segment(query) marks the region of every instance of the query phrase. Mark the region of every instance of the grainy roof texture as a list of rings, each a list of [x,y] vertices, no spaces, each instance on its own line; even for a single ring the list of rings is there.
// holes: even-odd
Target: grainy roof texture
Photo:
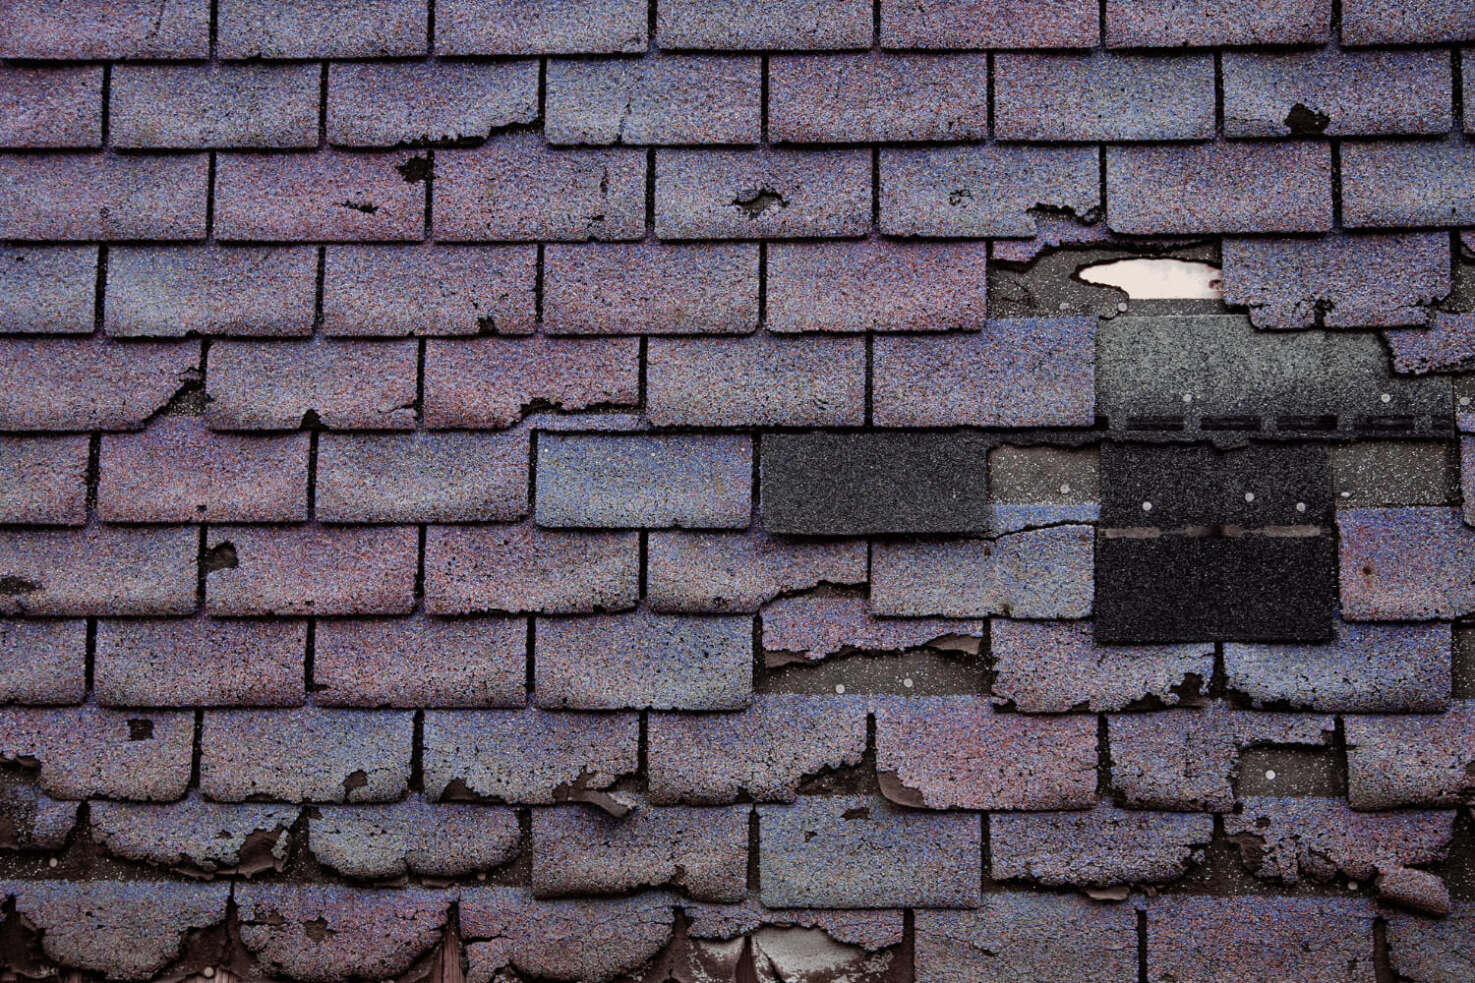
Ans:
[[[1472,983],[1475,971],[1475,1],[1425,0],[0,0],[0,980],[346,983]]]

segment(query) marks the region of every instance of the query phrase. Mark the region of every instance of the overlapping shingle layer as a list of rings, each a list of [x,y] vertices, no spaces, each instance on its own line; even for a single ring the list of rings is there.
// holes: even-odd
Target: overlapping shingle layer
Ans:
[[[1475,977],[1475,448],[1475,17],[1469,0],[103,0],[0,0],[0,975],[344,981],[738,980],[1467,983]],[[1171,256],[1213,274],[1215,299],[1147,300],[1072,276],[1090,261]]]

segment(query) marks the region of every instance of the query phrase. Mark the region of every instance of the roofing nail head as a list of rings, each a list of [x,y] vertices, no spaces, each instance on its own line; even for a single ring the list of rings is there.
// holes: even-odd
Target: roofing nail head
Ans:
[[[1244,498],[1247,503],[1253,502],[1255,500],[1255,496],[1253,492],[1248,492],[1248,491],[1244,494]]]
[[[1302,502],[1297,502],[1295,506],[1297,512],[1304,513],[1307,509],[1306,503]]]
[[[1185,404],[1189,404],[1193,401],[1193,397],[1191,393],[1183,393],[1183,401]]]
[[[1461,396],[1458,401],[1460,406],[1469,406],[1471,402],[1471,398],[1466,396]]]
[[[1266,770],[1264,774],[1265,774],[1265,779],[1273,781],[1277,776],[1276,772],[1273,770]]]
[[[201,975],[206,978],[213,978],[215,974],[215,970],[213,966],[205,966],[201,972]]]
[[[835,687],[835,693],[843,695],[845,692],[845,688],[843,684],[837,684]]]
[[[910,689],[914,687],[914,682],[912,678],[908,677],[903,679],[903,683],[904,687]]]
[[[1386,404],[1391,402],[1391,394],[1383,393],[1380,397],[1381,402]]]
[[[1067,483],[1062,483],[1059,488],[1059,492],[1062,494],[1067,494],[1071,491],[1071,486]]]
[[[1146,512],[1150,512],[1152,510],[1153,506],[1152,502],[1148,501],[1144,501],[1142,504],[1142,510]]]

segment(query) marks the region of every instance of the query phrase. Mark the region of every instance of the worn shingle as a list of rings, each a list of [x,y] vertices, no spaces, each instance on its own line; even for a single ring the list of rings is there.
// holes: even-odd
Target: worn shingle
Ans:
[[[94,681],[94,697],[100,705],[124,707],[259,706],[300,706],[306,697],[303,682],[307,632],[305,622],[190,618],[186,619],[100,619],[96,626]]]
[[[305,148],[317,147],[320,71],[316,65],[119,65],[111,75],[109,93],[109,135],[114,146],[132,149]]]
[[[1373,978],[1373,907],[1357,899],[1228,897],[1166,897],[1154,899],[1147,905],[1147,958],[1149,983],[1212,983],[1229,974],[1236,980],[1265,982],[1294,979],[1313,979],[1330,983],[1366,983]]]
[[[1449,619],[1475,611],[1475,532],[1463,523],[1460,509],[1437,507],[1349,509],[1339,511],[1341,574],[1340,578],[1343,615],[1350,620],[1420,620]]]
[[[325,619],[317,621],[313,673],[314,701],[320,706],[372,707],[522,707],[526,700],[527,623],[524,618],[411,618]]]
[[[531,123],[538,115],[538,65],[532,60],[490,63],[466,62],[412,63],[335,63],[329,67],[326,112],[326,137],[334,145],[361,147],[386,147],[482,140],[503,127]]]
[[[515,521],[528,513],[528,487],[529,433],[521,429],[495,433],[450,431],[403,434],[322,434],[317,447],[315,498],[317,518],[329,522],[458,522]]]
[[[779,56],[769,61],[769,136],[776,143],[804,143],[980,140],[988,135],[989,74],[986,55],[895,55],[878,52],[854,55]]]
[[[33,759],[39,764],[37,780],[41,790],[53,798],[70,800],[99,797],[148,801],[173,801],[183,796],[190,781],[192,746],[195,729],[193,712],[117,711],[86,706],[61,709],[0,707],[0,760]]]
[[[1239,846],[1247,866],[1263,878],[1277,878],[1290,885],[1304,878],[1324,882],[1340,874],[1354,880],[1369,880],[1382,865],[1428,865],[1443,860],[1450,845],[1455,817],[1452,812],[1406,811],[1380,813],[1354,812],[1341,800],[1313,797],[1245,797],[1242,801],[1243,811],[1224,817],[1225,832]]]
[[[651,607],[657,611],[697,613],[738,613],[756,611],[765,603],[781,595],[825,584],[857,584],[866,581],[866,545],[861,541],[790,539],[760,533],[705,533],[665,532],[651,534],[648,541],[647,594]]]
[[[1353,808],[1361,810],[1389,809],[1402,806],[1451,807],[1469,800],[1468,768],[1475,762],[1475,701],[1454,701],[1447,712],[1433,716],[1348,716],[1345,721],[1348,765],[1348,799]]]
[[[638,588],[639,552],[636,533],[542,530],[530,524],[511,525],[433,526],[428,530],[425,547],[425,607],[430,614],[445,615],[490,612],[581,613],[624,610],[635,606]]]
[[[359,527],[355,528],[309,525],[294,527],[211,526],[207,537],[206,610],[213,615],[303,615],[406,614],[412,609],[418,549],[416,531],[412,526]]]
[[[757,327],[759,310],[759,250],[751,244],[643,244],[551,245],[545,248],[544,315],[546,330],[554,334],[660,334],[749,333]]]
[[[1086,812],[1000,813],[989,816],[991,875],[996,879],[1017,879],[1053,886],[1067,885],[1099,888],[1122,884],[1167,882],[1181,876],[1201,858],[1215,828],[1210,815],[1123,810],[1104,804]]]
[[[1060,141],[1197,140],[1213,138],[1215,118],[1214,64],[1207,55],[1168,56],[1104,54],[1088,55],[1001,53],[995,56],[995,135],[1002,140]]]
[[[918,983],[953,983],[963,979],[986,983],[1012,983],[1021,979],[1070,980],[1093,983],[1133,979],[1137,965],[1136,915],[1128,905],[1100,905],[1078,897],[1012,892],[986,894],[976,911],[921,910],[916,913],[916,961]]]
[[[1462,143],[1414,141],[1353,141],[1343,145],[1341,157],[1343,224],[1348,227],[1377,227],[1464,225],[1475,221],[1475,147]]]
[[[121,247],[109,251],[103,327],[113,337],[185,337],[191,335],[286,337],[311,335],[313,330],[317,252],[310,247],[267,248],[246,246],[224,248],[207,246],[198,248],[158,247]]]
[[[410,874],[439,878],[464,876],[500,867],[516,855],[521,845],[517,819],[513,810],[479,805],[433,804],[414,798],[389,805],[319,807],[308,818],[308,848],[318,862],[352,879],[387,880]]]
[[[327,249],[324,266],[322,332],[332,336],[385,337],[495,334],[524,336],[535,329],[536,250],[530,247],[429,246],[335,246]]]

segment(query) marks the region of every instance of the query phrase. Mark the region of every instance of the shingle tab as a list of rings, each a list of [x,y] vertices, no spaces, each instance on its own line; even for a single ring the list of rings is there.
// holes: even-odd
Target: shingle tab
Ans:
[[[772,48],[810,50],[869,48],[872,38],[872,7],[864,0],[777,0],[757,5],[737,0],[669,0],[657,7],[657,38],[663,46],[681,49],[763,50]]]
[[[191,527],[153,527],[129,529],[94,524],[74,530],[23,531],[11,530],[0,532],[0,603],[0,613],[35,615],[157,615],[186,614],[194,611],[198,531]]]
[[[1089,55],[1001,53],[995,56],[995,135],[1002,140],[1059,141],[1200,140],[1213,138],[1215,127],[1214,59],[1207,55],[1172,56],[1104,54]]]
[[[299,706],[305,701],[304,672],[307,632],[305,621],[290,620],[274,621],[189,618],[185,619],[99,619],[96,630],[94,681],[95,699],[100,705],[125,707],[150,706],[177,707],[208,706]]]
[[[1096,46],[1100,38],[1098,4],[1089,0],[938,0],[881,0],[881,44],[888,48],[943,48],[947,49],[1024,48],[1087,48]]]
[[[538,65],[534,60],[490,63],[470,62],[403,63],[336,63],[330,66],[326,110],[326,139],[334,145],[361,147],[387,147],[483,140],[502,127],[531,123],[538,115]]]
[[[81,703],[86,696],[86,622],[82,620],[41,619],[0,620],[0,702],[42,705]]]
[[[1453,807],[1469,802],[1469,768],[1475,761],[1475,700],[1454,701],[1447,712],[1437,715],[1348,716],[1345,721],[1348,756],[1348,802],[1357,810],[1393,809],[1406,806]]]
[[[204,154],[116,156],[101,154],[22,155],[0,154],[0,237],[19,240],[60,240],[203,239],[206,233],[208,162]]]
[[[1242,800],[1244,811],[1225,817],[1225,833],[1238,841],[1247,866],[1262,878],[1277,878],[1290,885],[1306,880],[1325,882],[1341,874],[1352,880],[1370,880],[1381,866],[1436,864],[1444,857],[1451,843],[1455,813],[1433,811],[1353,812],[1343,800],[1315,797],[1247,797]]]
[[[1269,982],[1273,980],[1313,979],[1327,983],[1367,983],[1374,978],[1373,907],[1362,900],[1337,898],[1161,897],[1146,905],[1148,983],[1213,983],[1228,974],[1236,980]]]
[[[977,911],[920,910],[915,914],[917,983],[952,983],[965,979],[985,983],[1014,983],[1020,979],[1063,980],[1098,983],[1132,979],[1137,970],[1136,914],[1129,905],[1101,905],[1080,897],[1013,892],[985,894]]]
[[[550,4],[534,0],[438,0],[436,12],[436,52],[444,55],[524,55],[586,53],[623,53],[644,51],[647,45],[647,8],[643,0],[587,0]]]
[[[501,866],[519,853],[520,837],[516,813],[509,809],[476,805],[434,804],[413,798],[387,806],[327,806],[308,814],[308,848],[318,862],[353,879],[386,880],[412,874],[435,879],[474,875]]]
[[[777,56],[769,61],[769,133],[773,142],[798,143],[933,141],[982,139],[988,136],[989,71],[985,55],[896,55],[876,52],[852,55]]]
[[[0,57],[26,59],[205,58],[209,53],[210,0],[114,0],[106,4],[57,5],[44,0],[15,0],[7,5],[7,14],[0,28]]]
[[[1248,0],[1231,8],[1208,0],[1104,0],[1105,42],[1110,47],[1185,47],[1320,44],[1329,38],[1332,10],[1331,0]]]
[[[404,614],[411,610],[418,552],[416,530],[410,526],[340,527],[310,525],[265,527],[239,526],[211,526],[207,538],[207,556],[224,555],[229,558],[213,570],[207,562],[206,611],[217,616],[305,615]]]
[[[324,263],[322,332],[331,336],[385,337],[495,334],[523,335],[532,333],[535,327],[536,249],[525,247],[424,246],[336,246],[327,248]]]
[[[1401,374],[1421,374],[1458,371],[1468,368],[1475,359],[1475,313],[1453,314],[1435,311],[1430,314],[1429,328],[1389,331],[1383,335],[1391,353],[1394,371]]]
[[[749,144],[758,142],[761,134],[760,114],[761,64],[757,58],[722,58],[699,56],[650,56],[626,60],[552,60],[547,69],[545,140],[553,144],[611,145],[714,144]]]
[[[658,334],[749,333],[759,325],[759,249],[752,244],[643,244],[551,245],[544,250],[544,328],[550,334]]]
[[[111,75],[109,93],[109,134],[113,145],[129,149],[304,148],[317,147],[320,85],[320,69],[313,65],[118,65]]]
[[[89,334],[93,328],[98,267],[98,248],[94,246],[62,246],[58,247],[17,247],[0,249],[0,334],[61,333]]]
[[[0,66],[0,148],[34,148],[95,147],[101,145],[102,91],[103,68],[93,66],[48,68]]]
[[[1342,42],[1348,45],[1427,43],[1475,41],[1475,11],[1460,0],[1421,0],[1417,3],[1402,3],[1397,0],[1347,0],[1342,15]]]
[[[1213,837],[1214,821],[1211,815],[1124,810],[1102,804],[1090,810],[1077,812],[1001,813],[989,816],[991,872],[995,880],[1016,879],[1052,886],[1106,887],[1123,884],[1151,884],[1174,880],[1203,858],[1203,849]]]
[[[526,704],[527,622],[525,618],[407,618],[320,619],[316,624],[313,676],[314,701],[319,705],[367,708],[520,707]]]
[[[529,433],[519,429],[499,433],[477,432],[418,432],[411,434],[323,434],[318,442],[315,493],[316,516],[324,522],[358,523],[515,521],[528,514]]]
[[[841,237],[865,235],[871,224],[871,157],[866,151],[850,149],[816,150],[763,149],[751,150],[662,150],[656,155],[654,232],[660,239],[731,239]]]
[[[1349,509],[1338,514],[1341,548],[1341,595],[1343,615],[1350,620],[1369,621],[1452,619],[1475,611],[1475,531],[1463,523],[1459,509],[1434,507]]]
[[[302,426],[307,415],[324,427],[339,429],[409,429],[414,424],[416,388],[416,350],[413,342],[325,341],[303,342],[225,342],[212,347],[207,391],[211,399],[205,414],[208,425],[217,430],[295,430]]]
[[[81,526],[86,520],[86,488],[90,442],[83,436],[63,437],[0,437],[0,471],[7,478],[0,488],[0,520],[7,523]]]
[[[1475,221],[1475,147],[1460,143],[1412,141],[1362,141],[1343,144],[1342,157],[1343,222],[1348,228],[1369,227],[1464,225]]]
[[[0,708],[0,757],[11,759],[26,757],[39,761],[38,783],[42,791],[54,798],[70,800],[98,797],[165,802],[181,798],[190,782],[194,720],[191,712],[115,711],[85,706],[65,709]]]
[[[217,31],[220,58],[237,59],[347,58],[422,54],[426,51],[427,11],[425,0],[294,0],[286,6],[269,0],[220,0]]]
[[[103,324],[105,332],[114,337],[169,338],[203,335],[293,337],[313,334],[317,252],[312,247],[201,247],[120,247],[109,250]]]
[[[429,613],[443,615],[491,612],[579,613],[626,610],[634,606],[637,597],[639,562],[638,537],[635,533],[540,530],[530,524],[513,525],[430,526],[425,547],[425,607]]]
[[[425,160],[406,152],[363,153],[323,150],[308,154],[220,154],[217,159],[214,190],[216,236],[223,241],[391,241],[418,240],[424,235],[425,177],[416,177]]]

